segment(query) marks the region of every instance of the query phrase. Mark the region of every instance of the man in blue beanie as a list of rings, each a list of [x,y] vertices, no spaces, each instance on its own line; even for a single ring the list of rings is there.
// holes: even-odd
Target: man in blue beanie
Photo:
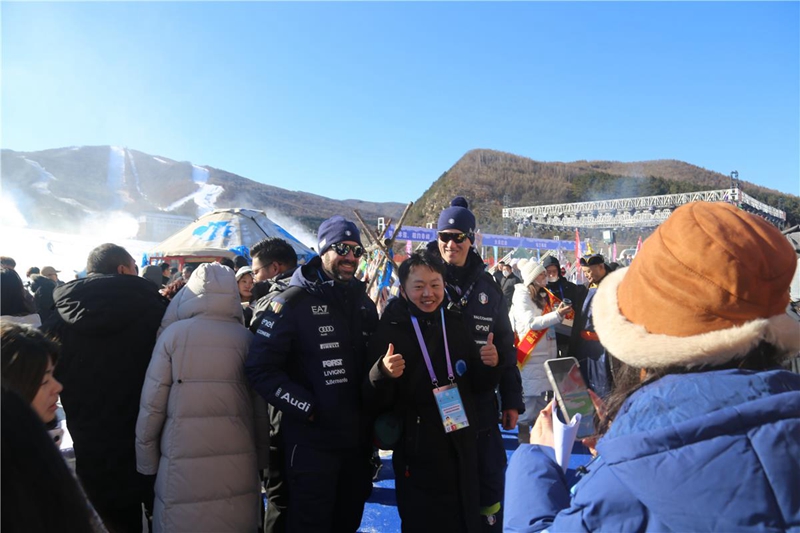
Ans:
[[[288,532],[355,532],[360,524],[365,502],[371,491],[371,442],[365,412],[360,399],[360,389],[365,373],[366,345],[378,322],[375,304],[366,296],[365,285],[354,277],[363,250],[357,226],[340,216],[335,216],[321,223],[318,233],[319,255],[295,271],[287,289],[273,298],[262,315],[246,361],[246,372],[253,388],[282,413],[281,431],[285,453],[285,476],[288,486]]]
[[[505,477],[506,455],[498,425],[499,414],[502,409],[502,424],[505,429],[513,429],[520,413],[524,412],[520,374],[516,364],[516,350],[514,346],[514,335],[507,312],[507,306],[501,289],[486,270],[483,260],[474,248],[476,220],[464,197],[455,197],[448,208],[442,211],[438,220],[438,240],[433,244],[447,264],[446,289],[451,308],[459,309],[482,353],[496,351],[504,368],[499,385],[501,406],[497,405],[497,396],[493,391],[478,396],[478,441],[481,514],[485,531],[502,531],[502,507]]]

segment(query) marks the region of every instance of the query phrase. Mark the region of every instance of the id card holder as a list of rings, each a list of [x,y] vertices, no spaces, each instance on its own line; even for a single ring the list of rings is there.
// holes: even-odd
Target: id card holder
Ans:
[[[433,389],[434,398],[435,398],[446,434],[469,426],[469,424],[462,400],[456,384],[453,384]]]

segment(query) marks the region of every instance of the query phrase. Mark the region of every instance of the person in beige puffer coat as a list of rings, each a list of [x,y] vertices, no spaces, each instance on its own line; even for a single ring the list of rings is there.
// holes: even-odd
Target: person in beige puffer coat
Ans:
[[[233,271],[217,263],[200,265],[186,285],[172,300],[165,314],[143,387],[136,430],[137,470],[144,474],[157,474],[153,523],[155,532],[254,531],[258,528],[261,502],[251,392],[244,371],[244,362],[253,335],[244,328],[239,294]]]

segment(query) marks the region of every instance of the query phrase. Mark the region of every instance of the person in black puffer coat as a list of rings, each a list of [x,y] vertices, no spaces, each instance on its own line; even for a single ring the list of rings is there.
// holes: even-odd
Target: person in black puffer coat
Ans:
[[[403,296],[388,303],[368,350],[370,361],[374,361],[364,387],[364,401],[377,412],[391,411],[402,424],[402,434],[394,446],[393,463],[396,482],[398,508],[404,532],[430,531],[445,532],[478,532],[481,528],[479,501],[476,392],[493,390],[499,378],[498,355],[483,359],[459,313],[443,309],[445,266],[437,256],[416,253],[400,265],[398,272]],[[440,386],[448,385],[448,359],[470,425],[456,430],[446,431],[433,394],[434,387],[412,321],[418,324],[434,372]],[[442,331],[446,329],[446,343]]]
[[[87,263],[88,278],[72,281],[54,290],[55,312],[41,328],[62,343],[62,354],[54,376],[65,386],[61,396],[74,444],[77,472],[90,500],[110,530],[142,532],[142,506],[152,510],[154,476],[144,476],[136,472],[135,430],[142,387],[162,317],[169,302],[159,294],[155,284],[136,275],[136,263],[123,247],[105,243],[91,251]]]
[[[502,369],[498,388],[500,403],[494,391],[480,392],[478,400],[478,461],[481,499],[480,506],[485,533],[502,532],[506,455],[498,423],[502,411],[502,427],[508,431],[516,427],[519,414],[524,413],[521,378],[516,362],[516,349],[514,345],[514,333],[508,315],[508,307],[500,288],[486,271],[486,266],[474,247],[476,221],[464,197],[456,197],[440,215],[438,222],[437,240],[428,244],[428,250],[439,254],[447,265],[446,283],[448,307],[461,313],[473,340],[483,352],[489,350],[498,352]],[[487,344],[490,333],[493,337],[493,344]]]
[[[42,323],[46,323],[47,321],[54,312],[54,300],[53,293],[56,287],[56,283],[48,278],[39,274],[33,274],[31,277],[30,291],[33,292],[36,311],[39,315]]]
[[[552,256],[546,256],[541,263],[547,274],[547,288],[554,296],[560,300],[569,299],[572,303],[572,309],[574,313],[573,323],[577,323],[581,321],[583,304],[588,292],[587,286],[581,285],[577,285],[567,280],[561,273],[561,265],[557,258]],[[562,326],[556,327],[556,339],[560,357],[566,357],[571,355],[568,349],[570,344],[571,332],[571,326]]]

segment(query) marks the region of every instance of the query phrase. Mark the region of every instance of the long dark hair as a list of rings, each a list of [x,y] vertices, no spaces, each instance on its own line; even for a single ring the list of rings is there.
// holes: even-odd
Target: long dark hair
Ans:
[[[168,300],[172,300],[177,293],[185,286],[186,282],[185,278],[178,278],[168,284],[165,288],[160,291],[162,295],[168,299]]]
[[[544,310],[545,306],[549,303],[549,297],[547,292],[545,288],[536,286],[535,281],[528,284],[528,290],[532,300],[537,307],[541,310]]]
[[[2,386],[18,394],[30,404],[40,389],[49,361],[54,367],[58,360],[60,349],[59,345],[46,337],[37,329],[24,325],[3,322],[0,326],[0,355],[2,378]]]
[[[610,428],[613,421],[628,398],[632,396],[635,392],[667,375],[676,374],[686,374],[728,369],[740,369],[757,371],[782,367],[785,363],[785,355],[768,342],[762,341],[743,358],[734,360],[722,365],[693,367],[679,366],[673,366],[655,369],[642,369],[624,363],[616,359],[612,358],[613,377],[614,381],[613,389],[605,401],[606,413],[602,420],[596,415],[595,420],[599,435],[604,435]],[[646,374],[642,380],[642,371]]]
[[[25,289],[22,281],[17,273],[14,270],[3,267],[0,270],[0,315],[20,316],[32,313],[25,305],[24,294]]]

